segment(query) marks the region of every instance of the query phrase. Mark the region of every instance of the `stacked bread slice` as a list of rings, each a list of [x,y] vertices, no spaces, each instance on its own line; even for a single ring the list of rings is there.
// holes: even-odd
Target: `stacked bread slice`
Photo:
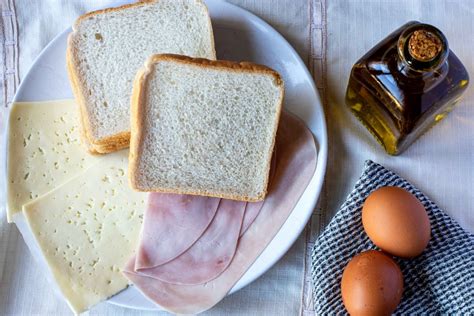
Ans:
[[[129,178],[131,187],[136,190],[212,196],[245,201],[259,201],[264,199],[267,191],[269,170],[284,94],[283,82],[278,73],[267,67],[250,63],[238,63],[216,60],[212,29],[207,7],[199,0],[154,0],[88,14],[78,19],[69,38],[67,54],[68,70],[76,99],[80,106],[84,142],[90,152],[106,153],[130,146]]]
[[[156,0],[138,2],[134,4],[89,13],[80,17],[73,26],[73,31],[68,38],[67,55],[67,63],[74,94],[80,106],[85,143],[91,152],[107,153],[129,146],[130,130],[130,99],[133,80],[138,69],[150,54],[171,53],[211,59],[216,59],[211,21],[206,7],[201,1],[179,0]]]

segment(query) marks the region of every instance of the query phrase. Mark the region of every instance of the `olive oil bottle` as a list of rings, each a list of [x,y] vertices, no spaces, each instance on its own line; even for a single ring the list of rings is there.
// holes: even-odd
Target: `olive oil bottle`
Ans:
[[[416,22],[409,22],[396,30],[370,50],[353,66],[350,77],[346,94],[346,102],[352,112],[368,129],[372,133],[388,154],[398,155],[431,127],[444,118],[452,109],[468,86],[469,76],[464,66],[448,46],[448,41],[440,30],[433,26]]]

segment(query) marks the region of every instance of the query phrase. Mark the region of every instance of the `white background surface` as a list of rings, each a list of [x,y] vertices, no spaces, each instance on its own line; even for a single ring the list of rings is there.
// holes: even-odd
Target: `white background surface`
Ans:
[[[370,159],[395,171],[421,190],[444,211],[455,219],[468,231],[474,232],[474,48],[474,1],[444,1],[440,0],[424,1],[405,0],[401,1],[381,1],[359,0],[357,1],[328,1],[327,14],[327,45],[326,110],[330,147],[328,171],[326,178],[326,198],[323,206],[331,215],[335,212],[361,173],[364,160]],[[367,51],[392,31],[410,20],[417,20],[435,25],[446,35],[450,47],[467,68],[471,78],[470,84],[461,102],[447,117],[418,140],[401,155],[396,157],[388,156],[367,131],[347,109],[344,103],[345,90],[352,65]]]
[[[474,76],[474,1],[468,0],[234,0],[230,1],[252,11],[274,26],[297,50],[302,58],[314,65],[317,83],[324,96],[329,132],[330,152],[325,186],[321,206],[325,214],[315,213],[312,232],[315,237],[320,226],[329,220],[350,191],[362,170],[364,159],[371,159],[393,169],[423,191],[467,230],[474,232],[474,86],[472,82],[459,106],[442,122],[399,157],[388,157],[361,125],[351,115],[344,105],[343,99],[351,66],[365,52],[394,29],[406,22],[415,19],[436,25],[445,33],[453,50],[468,68],[472,81]],[[70,314],[66,304],[55,299],[17,233],[6,224],[3,213],[0,218],[0,314],[23,315],[57,315]],[[304,235],[276,266],[251,285],[225,299],[208,315],[298,315],[302,306],[305,315],[312,315],[309,296],[301,297],[303,264],[302,257],[305,251]],[[69,25],[75,16],[92,6],[93,0],[16,0],[20,40],[20,74],[25,74],[33,59],[54,36]],[[96,315],[130,315],[130,310],[101,304],[90,312]],[[145,312],[135,312],[141,315],[150,314]]]

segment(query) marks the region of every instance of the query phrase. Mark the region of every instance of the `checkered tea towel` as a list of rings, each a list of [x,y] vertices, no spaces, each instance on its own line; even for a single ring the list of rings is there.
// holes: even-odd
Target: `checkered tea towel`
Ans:
[[[383,186],[396,186],[404,188],[416,196],[426,208],[431,224],[432,237],[426,250],[419,257],[412,259],[396,259],[401,268],[404,278],[404,293],[400,304],[395,313],[402,315],[425,314],[433,315],[446,314],[466,315],[474,313],[474,236],[464,230],[452,219],[441,210],[420,191],[393,172],[371,161],[366,161],[365,170],[345,202],[315,243],[312,254],[312,277],[314,289],[313,298],[317,315],[346,314],[341,298],[340,283],[344,267],[353,256],[365,250],[376,248],[364,232],[361,220],[361,211],[363,203],[369,194],[376,189]]]

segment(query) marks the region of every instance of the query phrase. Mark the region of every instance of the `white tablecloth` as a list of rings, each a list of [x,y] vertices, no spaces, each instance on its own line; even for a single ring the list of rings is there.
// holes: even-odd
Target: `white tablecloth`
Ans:
[[[326,13],[327,27],[326,67],[323,71],[326,75],[324,96],[330,148],[325,190],[326,199],[323,208],[328,211],[327,215],[332,214],[339,206],[360,174],[364,160],[370,159],[393,170],[419,188],[442,209],[455,219],[468,231],[474,232],[474,83],[471,82],[462,100],[449,116],[429,131],[400,156],[394,157],[386,155],[369,133],[345,107],[344,96],[350,70],[355,61],[384,37],[406,22],[416,20],[435,25],[444,32],[449,42],[450,47],[464,64],[473,79],[474,75],[474,1],[447,1],[441,0],[419,1],[407,0],[385,1],[364,0],[350,1],[328,1]]]
[[[388,157],[366,131],[351,115],[344,104],[344,94],[351,65],[366,51],[394,29],[409,20],[415,19],[434,24],[444,31],[452,48],[474,77],[474,1],[374,0],[230,0],[260,16],[282,33],[308,63],[322,97],[327,118],[330,149],[326,181],[319,205],[308,228],[282,260],[258,280],[242,290],[228,297],[206,314],[215,315],[313,315],[309,279],[309,251],[321,228],[327,223],[351,189],[362,170],[364,159],[371,159],[393,169],[422,190],[467,230],[474,232],[474,109],[474,88],[470,86],[463,100],[447,119],[434,128],[399,157]],[[8,106],[20,81],[44,46],[58,33],[70,25],[78,15],[98,7],[119,4],[120,0],[4,0],[0,3],[2,12],[0,28],[0,60],[2,72],[0,89],[3,95],[2,105]],[[14,225],[7,224],[5,214],[0,214],[0,315],[55,315],[70,314],[66,304],[55,297],[25,246]],[[104,303],[93,308],[89,314],[106,315],[143,315],[151,312],[133,311]],[[0,127],[4,127],[4,118],[0,110]]]

